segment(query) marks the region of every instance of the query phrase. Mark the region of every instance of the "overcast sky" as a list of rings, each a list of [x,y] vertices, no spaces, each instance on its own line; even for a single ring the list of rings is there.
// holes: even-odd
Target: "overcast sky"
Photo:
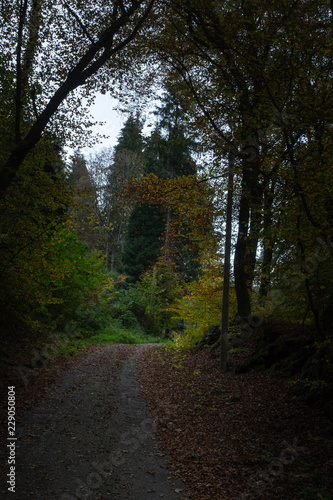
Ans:
[[[103,126],[98,125],[91,128],[93,131],[108,136],[107,138],[103,139],[92,148],[86,147],[79,149],[86,157],[95,152],[96,152],[104,147],[112,147],[116,145],[119,134],[125,123],[128,117],[128,113],[121,112],[118,105],[118,101],[107,94],[96,94],[95,102],[91,108],[91,112],[93,119],[99,122],[106,122]],[[151,104],[147,107],[145,113],[149,118],[146,122],[143,131],[143,135],[148,135],[151,131],[151,127],[156,118],[151,113],[155,106],[160,103],[159,101],[154,99]]]
[[[106,123],[102,126],[99,125],[92,127],[92,130],[108,136],[107,138],[103,139],[93,148],[82,148],[81,151],[83,154],[88,155],[104,147],[108,147],[115,146],[120,132],[127,118],[127,114],[121,112],[116,110],[118,102],[107,94],[103,95],[101,94],[97,94],[95,101],[91,108],[91,113],[94,120]]]
[[[98,93],[96,96],[95,101],[91,108],[92,120],[100,122],[105,122],[103,126],[99,125],[92,127],[93,132],[97,132],[108,137],[101,139],[93,148],[85,147],[79,149],[86,157],[94,153],[105,147],[114,147],[116,144],[121,130],[126,122],[129,115],[126,113],[120,111],[118,101],[107,94],[102,94]],[[145,107],[141,107],[141,111],[143,111],[143,118],[145,122],[143,129],[143,135],[149,135],[156,120],[156,116],[153,112],[161,103],[159,97],[164,92],[161,90],[157,92],[156,89],[151,101],[147,103]],[[69,155],[73,153],[73,151],[69,151]],[[137,109],[133,109],[134,114]]]

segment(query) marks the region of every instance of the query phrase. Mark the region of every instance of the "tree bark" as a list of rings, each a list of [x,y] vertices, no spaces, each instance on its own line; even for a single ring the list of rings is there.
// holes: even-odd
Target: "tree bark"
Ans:
[[[260,298],[264,298],[267,297],[270,284],[271,280],[271,270],[273,254],[272,222],[272,206],[274,198],[275,181],[273,180],[271,184],[271,187],[264,191],[264,204],[263,227],[263,248],[264,246],[263,255],[263,259],[261,273],[261,277],[259,293]]]
[[[23,139],[19,138],[19,125],[18,120],[15,125],[18,140],[7,161],[4,165],[1,172],[0,200],[4,196],[5,192],[14,180],[19,169],[26,157],[39,141],[46,127],[62,103],[73,90],[82,85],[91,77],[115,54],[121,51],[134,39],[152,10],[155,0],[150,0],[146,8],[136,23],[124,39],[114,44],[115,35],[128,23],[133,15],[139,10],[143,3],[143,0],[133,3],[125,12],[120,8],[119,18],[114,18],[111,24],[105,29],[96,42],[91,44],[85,53],[76,64],[69,72],[66,79],[53,95],[26,135]],[[21,101],[19,97],[25,89],[21,89],[21,84],[19,81],[17,92],[16,115],[19,116],[21,112]],[[25,61],[29,65],[30,61]],[[119,10],[115,8],[115,12]]]
[[[242,188],[238,220],[238,234],[235,248],[234,265],[234,272],[235,286],[238,308],[238,315],[241,317],[246,317],[251,313],[250,297],[247,285],[247,274],[245,269],[246,247],[250,214],[249,197],[249,193],[250,175],[249,166],[245,164],[243,169]]]
[[[227,349],[228,335],[229,313],[230,280],[230,261],[231,247],[232,225],[232,214],[233,192],[234,165],[235,157],[235,152],[230,150],[229,157],[228,189],[227,202],[226,225],[225,255],[224,258],[223,286],[222,307],[221,341],[220,339],[220,370],[222,373],[226,371],[228,367],[228,353]]]
[[[22,63],[21,59],[22,55],[23,35],[23,31],[26,20],[27,6],[28,8],[27,0],[26,0],[20,2],[19,15],[19,21],[17,37],[16,60],[16,85],[15,108],[15,122],[14,127],[15,137],[15,141],[19,142],[21,138],[21,129],[22,107]]]
[[[259,146],[253,143],[243,148],[243,153],[247,155],[243,161],[243,168],[242,187],[238,223],[238,236],[235,250],[234,267],[235,286],[238,308],[238,316],[247,318],[251,312],[251,301],[250,294],[252,290],[256,261],[256,256],[262,218],[262,198],[263,188],[258,178],[260,167]],[[248,151],[252,151],[249,156]]]
[[[247,287],[250,293],[253,288],[253,283],[255,275],[256,256],[262,219],[262,188],[256,178],[251,181],[252,183],[250,197],[250,229],[246,244],[246,252],[244,266],[246,274]]]

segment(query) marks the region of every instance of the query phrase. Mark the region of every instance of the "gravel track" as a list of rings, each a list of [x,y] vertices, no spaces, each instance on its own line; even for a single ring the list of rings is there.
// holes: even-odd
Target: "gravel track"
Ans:
[[[17,427],[16,464],[16,493],[8,492],[5,478],[1,477],[0,490],[2,498],[46,500],[97,500],[108,499],[117,500],[180,499],[185,492],[185,486],[168,468],[169,458],[164,450],[160,449],[154,435],[154,423],[149,408],[139,393],[140,387],[136,379],[136,358],[143,349],[153,348],[149,344],[132,346],[116,344],[95,347],[71,369],[59,372],[55,388],[32,409],[23,416]]]

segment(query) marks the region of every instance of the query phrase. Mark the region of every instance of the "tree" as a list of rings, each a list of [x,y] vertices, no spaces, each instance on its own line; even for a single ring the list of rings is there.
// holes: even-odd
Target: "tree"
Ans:
[[[1,312],[0,323],[13,324],[22,322],[32,327],[39,316],[46,311],[47,307],[52,301],[50,282],[57,279],[62,272],[58,267],[53,269],[47,257],[53,255],[52,248],[52,241],[56,240],[59,229],[66,221],[67,210],[71,200],[71,195],[66,178],[59,148],[50,140],[43,139],[18,175],[16,183],[12,185],[6,197],[0,204],[1,239],[0,244],[1,265],[0,270],[0,306]]]
[[[222,306],[221,334],[220,345],[220,368],[221,372],[226,372],[228,365],[228,338],[229,316],[230,284],[230,271],[231,249],[232,227],[232,214],[233,192],[234,166],[234,152],[231,151],[229,155],[228,189],[226,216],[226,225],[225,248],[224,260],[223,281]]]
[[[198,252],[205,248],[210,248],[215,241],[212,229],[213,208],[211,192],[208,187],[199,181],[193,176],[179,176],[172,179],[161,179],[152,173],[139,180],[135,179],[129,183],[124,191],[124,196],[135,199],[141,205],[146,205],[154,208],[159,207],[164,217],[162,238],[160,244],[161,245],[158,260],[159,265],[167,267],[178,267],[177,254],[177,248],[182,249],[181,244],[186,234],[188,248],[194,252]],[[166,227],[168,219],[166,219],[168,212],[173,214],[168,228]],[[183,274],[182,279],[188,280]]]
[[[234,272],[240,315],[247,316],[250,311],[249,289],[251,288],[253,259],[247,251],[250,240],[253,248],[251,254],[255,256],[258,237],[258,222],[254,220],[258,211],[251,211],[249,206],[256,201],[260,206],[260,195],[258,196],[258,171],[260,160],[258,155],[246,154],[257,133],[259,126],[251,117],[255,116],[253,112],[257,104],[257,97],[261,95],[259,82],[255,81],[255,76],[248,67],[244,68],[243,54],[239,52],[239,48],[249,51],[250,44],[244,43],[243,34],[248,29],[249,15],[243,16],[235,10],[226,8],[222,13],[216,11],[216,3],[209,3],[202,7],[197,1],[185,3],[184,8],[175,1],[174,6],[178,21],[174,24],[173,36],[176,36],[178,49],[173,51],[172,42],[168,50],[158,45],[163,61],[169,64],[170,71],[166,78],[176,80],[182,95],[192,96],[192,110],[204,116],[205,122],[201,120],[202,126],[209,126],[213,133],[209,140],[211,147],[216,144],[221,154],[226,154],[231,149],[235,149],[238,165],[243,161],[241,190],[239,208],[239,227],[235,253]],[[235,50],[234,37],[239,36],[239,46]],[[250,214],[253,222],[249,236]],[[183,84],[179,80],[175,73],[181,76]],[[198,124],[198,115],[193,123]],[[230,89],[236,89],[233,94]],[[262,121],[268,118],[260,117]]]
[[[138,112],[135,116],[131,113],[126,122],[119,135],[117,143],[114,149],[114,154],[115,158],[124,151],[129,151],[133,153],[136,153],[140,156],[142,153],[144,145],[144,141],[142,135],[143,123]]]
[[[79,242],[87,245],[90,249],[105,252],[103,219],[97,199],[97,194],[93,179],[87,168],[87,163],[83,155],[76,151],[71,162],[70,183],[73,190],[73,195],[72,206],[69,212],[70,217],[77,234]]]
[[[168,203],[164,206],[151,203],[147,199],[139,204],[135,205],[130,220],[123,257],[126,270],[133,269],[133,248],[137,253],[136,261],[141,259],[141,265],[136,267],[137,271],[146,271],[153,261],[157,259],[159,252],[163,252],[164,258],[171,258],[175,260],[177,269],[187,281],[194,278],[198,270],[195,252],[189,248],[185,228],[183,230],[183,238],[177,238],[177,245],[172,237],[171,226],[175,214]],[[148,175],[153,174],[162,179],[173,179],[183,176],[195,176],[196,168],[191,156],[191,149],[193,149],[193,142],[186,136],[185,118],[181,108],[181,104],[173,93],[171,88],[165,94],[162,100],[162,106],[155,111],[158,117],[155,129],[147,140],[144,150],[145,167],[144,172]],[[137,229],[130,227],[140,222],[141,226],[141,235]],[[145,243],[145,235],[150,243],[150,251]],[[136,242],[130,240],[134,237],[138,238]],[[146,258],[147,251],[151,257]],[[135,279],[140,275],[136,274]]]
[[[327,136],[331,131],[331,108],[324,105],[324,97],[331,103],[332,93],[329,57],[332,45],[330,12],[326,3],[299,0],[292,6],[285,2],[268,3],[264,0],[255,5],[249,1],[238,3],[199,2],[195,0],[171,3],[175,12],[170,23],[168,12],[164,20],[163,43],[156,36],[154,48],[158,51],[166,81],[176,82],[180,95],[190,103],[192,122],[203,130],[202,136],[207,145],[225,155],[233,148],[236,153],[237,188],[235,192],[238,209],[238,232],[235,250],[234,271],[239,316],[247,317],[251,310],[250,296],[254,278],[258,243],[260,238],[266,242],[265,275],[271,260],[268,246],[277,241],[268,232],[269,217],[262,210],[273,211],[268,197],[282,192],[284,186],[285,202],[297,199],[297,212],[311,224],[313,235],[322,236],[327,242],[326,228],[330,227],[329,215],[325,208],[330,197],[328,193],[320,200],[309,193],[322,191],[314,176],[315,156],[320,159],[322,171],[326,177],[330,173]],[[321,221],[316,220],[310,206],[315,198],[319,204]],[[301,224],[295,218],[292,224],[294,234],[302,235]],[[308,245],[301,236],[299,249],[304,259]],[[303,179],[311,179],[304,187]],[[289,244],[294,244],[290,233]],[[307,291],[309,303],[313,303]],[[274,216],[272,223],[278,222]]]
[[[164,231],[165,227],[164,211],[159,206],[146,203],[141,204],[137,203],[134,208],[129,218],[124,249],[122,256],[125,274],[129,277],[130,281],[137,281],[142,274],[151,266],[156,262],[161,246],[160,238]]]
[[[90,90],[98,88],[105,91],[109,86],[110,79],[106,72],[112,68],[121,74],[125,50],[131,60],[134,56],[132,49],[133,43],[151,13],[155,0],[150,0],[102,2],[97,10],[88,3],[81,3],[78,10],[71,7],[69,3],[53,2],[46,0],[21,0],[18,10],[15,4],[2,4],[2,14],[7,23],[2,26],[1,41],[3,52],[3,60],[9,62],[13,80],[11,100],[13,104],[12,110],[11,137],[12,145],[7,149],[8,153],[1,166],[1,198],[12,183],[22,163],[38,142],[45,130],[56,116],[61,120],[60,106],[67,111],[67,119],[71,119],[67,105],[75,105],[75,99],[69,102],[67,97],[74,96],[75,89],[81,89],[81,93],[76,94],[78,102]]]
[[[196,146],[193,140],[187,132],[186,110],[182,101],[177,95],[172,87],[168,85],[161,99],[161,105],[156,108],[155,114],[158,117],[155,129],[147,141],[145,149],[146,164],[145,173],[153,173],[161,178],[174,178],[178,176],[196,175],[196,166],[192,158]]]
[[[107,252],[111,269],[120,269],[122,265],[122,254],[124,250],[127,227],[130,215],[133,208],[133,204],[123,204],[119,195],[123,187],[134,178],[140,178],[142,174],[144,166],[142,129],[143,125],[139,116],[130,115],[121,132],[113,152],[111,162],[108,167],[107,174],[107,184],[105,190],[103,209],[106,215],[106,225],[110,228],[108,232],[108,247]]]

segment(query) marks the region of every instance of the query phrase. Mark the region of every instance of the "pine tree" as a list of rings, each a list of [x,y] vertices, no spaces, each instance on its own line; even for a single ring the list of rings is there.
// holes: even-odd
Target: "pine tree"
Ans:
[[[166,93],[162,101],[162,106],[158,108],[156,112],[159,117],[158,122],[154,131],[147,141],[145,149],[146,165],[145,173],[153,173],[159,177],[164,178],[173,178],[185,175],[196,175],[196,170],[195,165],[191,158],[191,150],[195,148],[193,141],[188,138],[186,134],[186,125],[184,119],[184,113],[180,101],[172,91]]]
[[[143,124],[138,113],[135,117],[131,114],[127,120],[119,135],[118,141],[114,149],[115,158],[116,160],[117,155],[123,152],[124,150],[139,154],[139,156],[142,152],[144,143],[143,144],[142,130]]]
[[[191,280],[196,276],[198,267],[193,254],[186,246],[186,236],[179,247],[175,249],[169,233],[170,222],[173,216],[169,208],[163,210],[157,206],[146,204],[137,204],[134,208],[130,218],[122,259],[125,273],[129,274],[130,278],[135,281],[139,278],[141,273],[147,270],[157,258],[164,246],[165,258],[176,255],[177,268],[186,280]],[[157,177],[165,179],[188,175],[195,175],[196,171],[195,165],[191,158],[191,151],[192,145],[185,132],[185,125],[180,103],[172,92],[166,92],[162,105],[156,112],[159,118],[155,129],[146,142],[144,153],[145,164],[144,173],[149,174],[154,173]]]
[[[96,202],[96,195],[90,174],[88,170],[86,161],[83,155],[77,151],[74,155],[72,159],[70,180],[74,191],[73,204],[70,210],[70,215],[72,220],[80,243],[87,245],[91,249],[105,250],[101,243],[102,237],[102,233],[99,222],[98,213],[98,208]]]
[[[165,220],[163,210],[156,206],[143,203],[145,204],[136,204],[130,216],[127,228],[126,241],[122,258],[124,265],[124,271],[128,276],[130,281],[136,281],[157,259],[161,246],[161,237],[165,227]]]
[[[142,127],[142,123],[139,116],[130,115],[121,132],[114,150],[113,159],[112,163],[109,168],[107,193],[105,199],[105,210],[106,226],[110,228],[107,249],[109,266],[112,269],[122,270],[121,257],[124,249],[126,230],[132,206],[122,206],[119,200],[119,192],[128,181],[141,175],[143,168],[143,159],[142,152],[143,148]]]

